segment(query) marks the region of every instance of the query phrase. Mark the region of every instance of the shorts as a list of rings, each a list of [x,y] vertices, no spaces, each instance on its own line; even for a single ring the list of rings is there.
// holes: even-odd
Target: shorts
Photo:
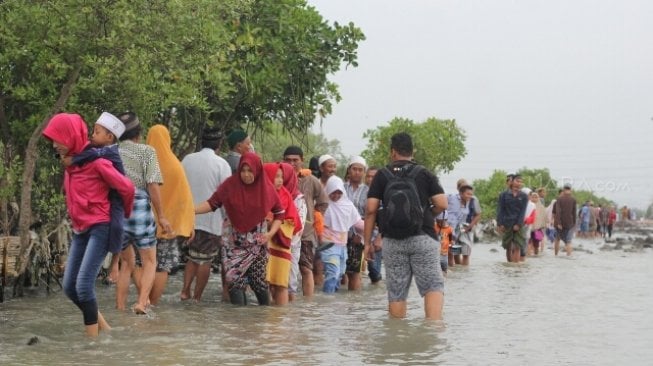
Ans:
[[[212,262],[215,257],[220,255],[222,244],[221,236],[215,235],[202,230],[195,230],[195,236],[188,246],[188,259],[194,263],[202,265]]]
[[[122,249],[126,248],[129,244],[133,243],[137,249],[147,249],[157,245],[156,232],[156,226],[154,216],[151,207],[149,197],[145,191],[137,190],[135,197],[131,216],[124,221],[124,227],[123,242]]]
[[[350,240],[347,244],[347,251],[346,272],[351,273],[360,273],[362,268],[364,251],[364,244],[360,243],[352,243]]]
[[[556,239],[561,240],[566,244],[567,244],[571,243],[573,236],[573,230],[571,229],[566,229],[562,228],[564,229],[559,230],[561,229],[556,230]]]
[[[156,272],[166,272],[170,273],[174,269],[176,269],[179,265],[179,241],[184,238],[178,238],[166,239],[158,239],[156,250],[156,257],[157,261]]]
[[[581,222],[580,225],[580,231],[583,232],[588,232],[589,230],[589,222]]]
[[[386,284],[389,302],[403,301],[407,299],[412,280],[414,276],[419,293],[422,297],[430,292],[444,292],[444,279],[440,265],[440,247],[439,242],[427,235],[420,235],[401,239],[383,238],[384,263],[386,270]]]
[[[315,256],[314,245],[313,241],[307,240],[301,240],[301,249],[299,263],[299,268],[305,268],[311,271],[313,270],[313,265]]]

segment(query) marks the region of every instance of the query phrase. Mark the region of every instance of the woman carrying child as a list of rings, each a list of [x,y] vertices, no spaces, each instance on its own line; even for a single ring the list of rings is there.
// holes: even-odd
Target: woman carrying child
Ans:
[[[130,216],[135,192],[132,182],[113,167],[111,162],[105,159],[97,159],[81,166],[72,165],[65,168],[64,177],[64,189],[66,196],[66,203],[73,230],[73,236],[68,255],[63,282],[64,292],[83,313],[86,335],[94,337],[98,335],[99,330],[107,330],[111,328],[99,312],[95,291],[95,281],[109,249],[110,204],[109,199],[109,191],[114,188],[122,199],[125,216]],[[54,116],[43,131],[43,135],[51,141],[56,151],[62,158],[73,157],[89,147],[87,126],[81,117],[76,114],[61,113]]]

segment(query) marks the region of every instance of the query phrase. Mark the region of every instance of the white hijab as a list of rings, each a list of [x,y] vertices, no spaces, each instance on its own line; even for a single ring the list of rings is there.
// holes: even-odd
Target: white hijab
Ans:
[[[334,175],[329,178],[324,189],[328,195],[336,191],[342,192],[341,198],[337,201],[332,201],[329,197],[329,204],[324,217],[325,226],[329,227],[332,230],[339,232],[347,232],[356,223],[361,220],[360,214],[354,205],[347,196],[345,190],[343,182],[340,178]]]

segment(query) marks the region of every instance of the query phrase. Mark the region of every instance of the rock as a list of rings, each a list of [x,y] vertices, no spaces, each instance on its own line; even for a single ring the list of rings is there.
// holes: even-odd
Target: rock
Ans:
[[[647,243],[643,245],[643,248],[653,248],[653,244],[652,244]]]
[[[615,250],[619,250],[623,249],[623,247],[624,243],[618,241],[614,248]]]
[[[495,248],[491,248],[490,251],[492,253],[497,253],[498,251],[499,250]]]
[[[34,345],[39,343],[40,341],[38,337],[36,336],[32,337],[31,337],[27,343],[27,345]]]
[[[599,250],[604,251],[611,251],[615,249],[611,246],[607,244],[606,244],[604,245],[603,246],[599,248]]]
[[[653,236],[649,235],[649,237],[648,235],[644,241],[647,244],[653,244]]]
[[[605,238],[605,242],[608,243],[616,243],[617,240],[614,238]]]

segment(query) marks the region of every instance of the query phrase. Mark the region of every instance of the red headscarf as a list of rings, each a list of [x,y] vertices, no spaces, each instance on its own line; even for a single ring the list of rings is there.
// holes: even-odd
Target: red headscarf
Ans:
[[[292,220],[294,223],[293,235],[303,229],[302,228],[301,220],[298,213],[292,196],[288,190],[282,185],[277,191],[281,204],[285,211],[285,220]],[[264,169],[267,177],[272,184],[274,184],[274,180],[279,169],[283,170],[282,164],[278,163],[264,163]]]
[[[59,113],[52,117],[42,134],[49,139],[65,145],[69,150],[67,154],[69,157],[80,153],[88,143],[88,130],[86,125],[81,116],[77,114]]]
[[[290,164],[286,163],[280,163],[281,168],[283,172],[283,185],[288,191],[294,199],[301,193],[298,188],[298,178],[296,173],[294,169]]]
[[[231,176],[222,184],[218,187],[218,195],[222,198],[222,202],[224,207],[233,227],[239,232],[248,232],[261,223],[274,206],[279,203],[279,198],[274,187],[263,175],[263,169],[261,160],[256,154],[248,152],[241,156],[240,162],[237,172]],[[249,166],[254,176],[254,181],[250,184],[243,183],[240,176],[242,170],[245,165]]]

